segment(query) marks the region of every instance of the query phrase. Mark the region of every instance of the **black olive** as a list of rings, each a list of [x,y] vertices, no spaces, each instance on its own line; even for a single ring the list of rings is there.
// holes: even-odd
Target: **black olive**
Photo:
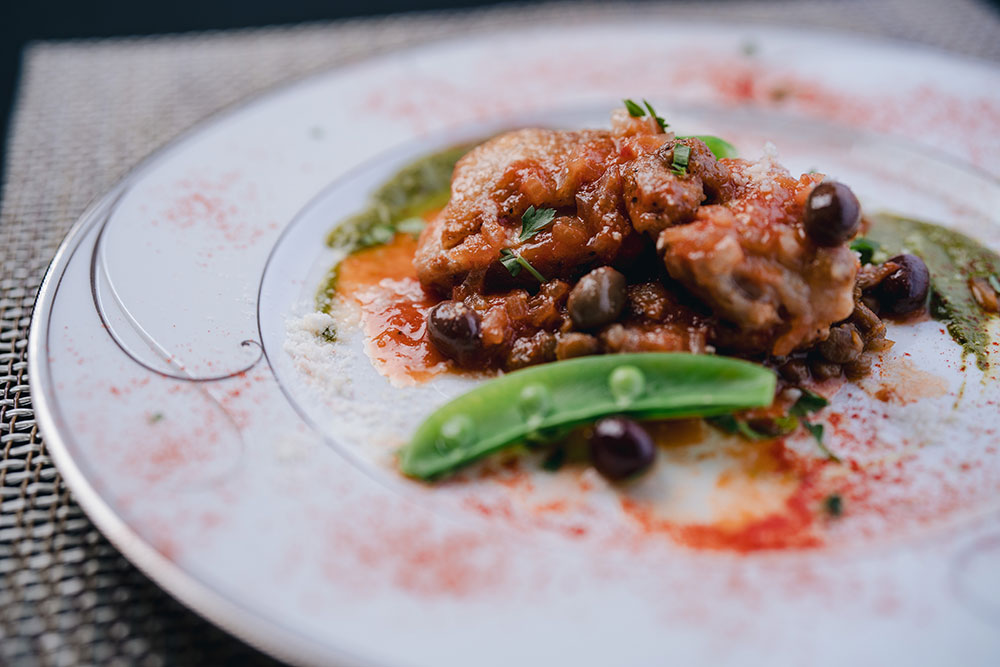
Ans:
[[[883,312],[895,315],[903,315],[911,313],[924,307],[930,286],[930,276],[926,264],[917,256],[910,254],[902,254],[888,260],[900,267],[880,282],[875,293]]]
[[[622,480],[638,474],[649,468],[655,459],[656,447],[651,437],[638,423],[623,417],[609,417],[600,420],[595,424],[590,441],[590,457],[595,468],[605,477],[611,480]]]
[[[849,187],[838,182],[827,181],[819,184],[811,192],[806,203],[804,218],[804,225],[806,233],[817,245],[827,247],[837,246],[856,236],[860,223],[861,211],[859,202]]]
[[[829,336],[817,345],[817,349],[826,360],[838,364],[845,364],[853,361],[858,358],[863,351],[865,344],[857,329],[852,324],[842,324],[831,328]]]
[[[428,335],[431,342],[441,353],[457,362],[460,366],[467,366],[474,363],[481,346],[481,323],[479,314],[461,301],[444,301],[431,308],[428,317]]]
[[[621,313],[625,305],[627,296],[627,286],[625,277],[613,268],[604,266],[594,270],[582,277],[570,292],[567,303],[567,309],[576,328],[584,330],[595,329],[615,321]]]

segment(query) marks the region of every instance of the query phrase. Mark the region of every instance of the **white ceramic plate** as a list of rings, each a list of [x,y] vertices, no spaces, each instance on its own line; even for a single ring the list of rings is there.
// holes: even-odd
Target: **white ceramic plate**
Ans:
[[[325,354],[323,346],[286,351],[288,319],[300,316],[333,257],[320,241],[329,227],[362,205],[369,191],[405,161],[435,148],[527,122],[558,126],[599,125],[622,97],[647,97],[679,131],[720,133],[753,158],[770,139],[792,169],[818,168],[852,184],[869,208],[884,207],[953,224],[1000,250],[1000,76],[994,66],[841,35],[698,23],[611,23],[478,36],[395,53],[309,79],[220,116],[153,156],[84,215],[58,253],[41,290],[30,335],[30,374],[34,405],[50,450],[80,503],[120,550],[173,594],[229,631],[283,658],[304,663],[427,665],[747,663],[995,664],[1000,654],[1000,547],[997,372],[979,373],[930,322],[892,330],[897,343],[881,382],[923,387],[913,403],[879,402],[860,389],[843,388],[825,418],[830,442],[845,458],[846,515],[835,521],[751,485],[728,502],[767,519],[761,503],[782,499],[774,517],[804,522],[784,549],[750,550],[691,548],[718,518],[711,484],[687,487],[683,464],[661,471],[687,519],[663,522],[625,509],[618,493],[566,472],[541,482],[517,474],[429,489],[400,479],[386,454],[425,411],[463,387],[457,379],[395,389],[373,370],[348,330],[336,351],[338,363],[303,372],[302,354]]]

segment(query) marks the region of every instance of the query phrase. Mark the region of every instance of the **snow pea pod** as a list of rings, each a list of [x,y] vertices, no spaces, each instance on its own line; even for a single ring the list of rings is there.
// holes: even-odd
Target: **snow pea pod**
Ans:
[[[679,139],[692,138],[697,138],[704,142],[717,159],[738,157],[738,153],[735,147],[728,142],[714,135],[692,135],[688,136],[678,137]]]
[[[585,357],[530,367],[490,380],[439,408],[418,427],[410,442],[399,451],[399,464],[403,474],[426,480],[437,478],[508,446],[613,414],[626,414],[638,419],[658,419],[720,415],[746,408],[770,405],[774,398],[775,374],[761,365],[724,357],[683,353],[639,353]]]

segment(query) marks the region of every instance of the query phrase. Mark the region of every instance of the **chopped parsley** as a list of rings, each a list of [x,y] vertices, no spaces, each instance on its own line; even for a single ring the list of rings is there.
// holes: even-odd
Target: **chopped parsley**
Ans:
[[[770,419],[763,428],[752,425],[745,420],[739,419],[733,414],[722,415],[705,419],[709,424],[730,435],[739,435],[748,440],[755,441],[782,436],[791,433],[801,426],[811,434],[826,457],[838,463],[842,460],[828,449],[822,441],[824,430],[823,425],[811,423],[805,417],[829,405],[828,399],[802,388],[802,394],[789,411],[788,415]]]
[[[633,117],[643,117],[647,112],[639,105],[630,99],[625,99],[624,102],[625,106],[629,113]]]
[[[690,156],[690,147],[684,144],[675,144],[673,152],[673,157],[671,167],[671,172],[678,176],[682,176],[686,175]]]
[[[149,423],[152,424],[162,421],[165,417],[162,412],[157,412],[150,415],[148,419]]]
[[[643,99],[643,107],[630,99],[623,99],[624,105],[631,116],[638,118],[648,115],[656,121],[661,130],[665,130],[669,125],[664,118],[658,115],[653,107],[647,100]]]
[[[801,418],[802,424],[810,433],[814,438],[818,447],[829,460],[838,463],[842,463],[842,459],[828,448],[823,441],[824,427],[820,424],[813,424]]]
[[[655,111],[651,104],[647,100],[643,99],[643,103],[645,107],[648,111],[650,116],[656,121],[659,126],[661,130],[665,130],[668,125],[663,117],[659,116]]]
[[[541,283],[546,282],[546,278],[539,272],[525,259],[515,252],[508,248],[503,248],[501,252],[500,262],[508,271],[512,276],[516,277],[520,272],[523,267],[530,273]]]
[[[798,417],[801,424],[815,439],[820,450],[831,460],[840,463],[841,459],[828,448],[823,442],[824,428],[823,424],[814,424],[807,420],[807,416],[829,406],[829,400],[809,390],[800,388],[801,395],[789,410],[789,414]]]
[[[767,434],[756,430],[749,425],[746,421],[738,419],[733,414],[725,414],[705,419],[710,424],[728,434],[733,435],[737,434],[748,440],[762,440],[771,437]]]
[[[319,334],[318,337],[325,342],[332,343],[337,341],[337,332],[333,325],[329,325],[322,330]]]
[[[872,263],[873,256],[881,249],[881,244],[873,240],[864,237],[860,237],[851,242],[850,249],[860,254],[860,260],[862,265],[868,264]]]
[[[753,425],[745,420],[738,419],[732,414],[727,414],[706,419],[710,424],[731,435],[737,434],[749,440],[763,440],[777,437],[791,433],[798,427],[799,422],[796,417],[786,416],[761,420],[755,420]]]
[[[798,416],[806,416],[822,409],[829,405],[829,401],[825,398],[815,393],[805,389],[800,389],[801,395],[789,411],[791,415]]]
[[[844,510],[842,497],[838,494],[834,493],[826,497],[823,502],[824,510],[832,517],[838,517],[842,516]]]
[[[548,455],[543,460],[541,465],[543,469],[549,472],[556,472],[565,464],[567,457],[567,453],[565,447],[559,446],[550,451]]]
[[[555,216],[555,209],[549,208],[536,209],[534,206],[529,206],[521,218],[522,226],[519,238],[519,241],[525,241],[531,238],[539,231],[552,222]]]

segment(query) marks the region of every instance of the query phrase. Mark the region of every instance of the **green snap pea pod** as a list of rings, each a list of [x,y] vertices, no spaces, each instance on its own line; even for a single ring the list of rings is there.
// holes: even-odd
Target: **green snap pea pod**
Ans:
[[[426,480],[437,478],[512,444],[609,415],[626,414],[638,419],[659,419],[719,415],[746,408],[770,405],[774,398],[775,374],[761,365],[724,357],[683,353],[639,353],[585,357],[531,367],[490,380],[439,408],[418,427],[410,442],[399,451],[399,465],[404,474]]]
[[[738,157],[738,153],[735,147],[728,142],[714,135],[690,135],[679,137],[680,139],[691,138],[697,138],[704,142],[717,159]]]

